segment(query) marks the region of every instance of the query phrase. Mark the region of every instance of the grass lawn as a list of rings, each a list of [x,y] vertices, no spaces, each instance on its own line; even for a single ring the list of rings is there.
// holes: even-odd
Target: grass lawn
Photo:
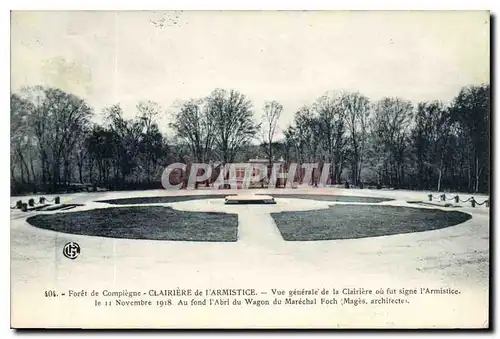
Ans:
[[[272,213],[272,215],[284,240],[293,241],[327,240],[371,237],[433,230],[452,226],[469,220],[471,216],[465,213],[454,211],[444,211],[435,209],[423,209],[407,207],[391,206],[347,205],[337,205],[324,210],[291,212]]]
[[[167,196],[145,197],[123,198],[117,199],[101,200],[95,201],[97,202],[106,203],[115,205],[138,204],[168,203],[179,202],[191,200],[204,199],[215,199],[219,198],[222,199],[229,195],[235,195],[234,193],[232,194],[222,194],[214,195],[216,194],[208,195],[197,195],[175,196]]]
[[[232,242],[237,241],[238,227],[238,218],[236,214],[192,212],[174,210],[168,207],[148,206],[141,207],[125,207],[109,208],[67,213],[37,215],[27,219],[28,223],[39,228],[74,234],[119,238],[188,241],[223,242]]]
[[[270,194],[276,198],[290,198],[307,199],[323,201],[344,202],[350,202],[373,203],[377,203],[394,200],[395,199],[385,198],[371,197],[353,196],[331,195],[325,195],[303,194]]]

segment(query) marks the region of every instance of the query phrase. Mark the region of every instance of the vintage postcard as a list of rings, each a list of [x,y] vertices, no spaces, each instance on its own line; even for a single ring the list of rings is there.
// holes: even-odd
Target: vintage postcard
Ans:
[[[490,182],[490,12],[483,11],[11,11],[10,180],[11,328],[160,329],[441,329],[490,328]]]

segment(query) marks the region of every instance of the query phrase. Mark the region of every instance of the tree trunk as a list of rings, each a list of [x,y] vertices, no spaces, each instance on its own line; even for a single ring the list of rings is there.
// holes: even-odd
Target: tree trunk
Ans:
[[[31,183],[30,178],[30,173],[29,168],[24,158],[25,157],[21,157],[22,164],[25,168],[27,176],[27,182],[30,183]]]
[[[35,186],[37,183],[37,179],[36,174],[34,168],[33,158],[34,157],[30,156],[30,165],[33,178],[33,179]]]
[[[11,179],[15,185],[15,166],[12,164],[11,163],[10,169]]]
[[[45,158],[43,158],[42,161],[42,182],[45,186],[47,184],[49,179],[48,170],[48,166]]]
[[[475,193],[477,193],[479,188],[479,159],[476,155],[476,172],[475,189]]]
[[[54,193],[57,187],[58,181],[58,176],[59,178],[57,167],[58,165],[56,161],[54,159],[54,163],[52,165],[51,185]]]
[[[354,157],[354,160],[351,165],[352,167],[351,172],[352,170],[351,179],[353,185],[357,185],[358,167],[358,161],[356,157]]]
[[[25,183],[24,174],[24,168],[21,163],[20,169],[21,179],[21,183],[25,184],[23,183]]]
[[[438,170],[439,171],[438,178],[437,191],[440,192],[441,186],[442,171],[440,167]]]
[[[471,160],[469,155],[467,171],[468,173],[468,191],[471,192],[472,190],[472,185],[471,178],[472,174],[471,167]]]
[[[269,146],[269,162],[271,166],[273,161],[272,154],[272,145],[270,141]]]
[[[70,171],[69,167],[70,167],[69,161],[65,159],[63,162],[63,181],[65,185],[66,185],[70,183]]]
[[[333,185],[335,180],[335,173],[336,165],[334,161],[333,160],[329,162],[331,163],[329,170],[330,185]]]
[[[89,183],[93,183],[93,160],[92,162],[89,158],[88,163],[88,177],[87,175],[88,181]]]
[[[79,182],[83,184],[83,173],[82,168],[83,170],[83,164],[79,164],[78,168],[79,174]]]
[[[401,166],[401,184],[400,182],[401,188],[403,188],[405,187],[405,169],[404,162]]]
[[[358,185],[361,184],[362,180],[361,181],[361,177],[362,161],[360,156],[360,162],[359,160],[358,166],[357,181]]]
[[[148,184],[151,184],[151,179],[150,166],[150,162],[151,164],[149,157],[147,157],[146,160],[146,175]]]

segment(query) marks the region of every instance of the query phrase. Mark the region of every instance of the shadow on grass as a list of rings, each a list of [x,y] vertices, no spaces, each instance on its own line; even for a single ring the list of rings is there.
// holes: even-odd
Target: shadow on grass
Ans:
[[[454,211],[445,211],[437,209],[422,209],[409,207],[389,206],[357,205],[337,205],[324,210],[289,212],[271,213],[284,240],[291,241],[302,241],[348,239],[371,237],[435,230],[456,225],[465,222],[471,218],[470,214]]]
[[[215,213],[207,212],[190,212],[174,210],[168,207],[148,206],[140,207],[124,207],[97,209],[85,211],[33,216],[27,219],[28,223],[39,228],[72,234],[117,238],[186,241],[219,242],[232,242],[237,241],[238,227],[238,218],[236,214]]]

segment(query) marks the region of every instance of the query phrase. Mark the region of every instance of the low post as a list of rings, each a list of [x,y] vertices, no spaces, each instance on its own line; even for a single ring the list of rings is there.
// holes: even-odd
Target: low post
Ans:
[[[429,201],[432,201],[432,194],[430,194],[428,195]]]
[[[20,200],[16,202],[16,209],[22,209],[22,204],[23,204],[22,200]]]
[[[445,194],[443,194],[439,197],[441,197],[441,201],[445,201],[446,199],[446,198]]]
[[[454,197],[456,203],[459,203],[459,196],[458,195]]]
[[[22,203],[22,205],[21,209],[23,212],[27,212],[27,205],[28,207],[27,203]]]
[[[28,204],[31,208],[32,207],[35,205],[35,201],[33,198],[28,200]]]
[[[471,206],[474,208],[476,204],[476,202],[473,197],[471,200]]]
[[[44,204],[46,199],[45,197],[40,197],[39,199],[39,203],[42,204]]]
[[[60,197],[58,196],[57,198],[56,196],[54,200],[55,204],[59,204],[60,202]]]

